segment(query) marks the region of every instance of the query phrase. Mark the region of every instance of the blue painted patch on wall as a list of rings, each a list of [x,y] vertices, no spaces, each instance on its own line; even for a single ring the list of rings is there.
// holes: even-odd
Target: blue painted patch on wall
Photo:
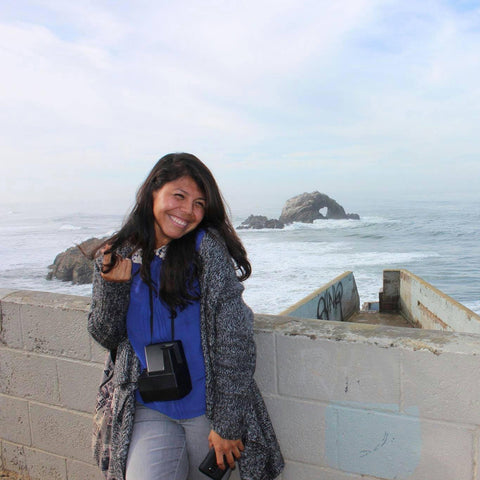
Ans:
[[[418,408],[411,408],[401,413],[396,405],[348,402],[330,404],[325,411],[325,449],[326,459],[330,467],[347,472],[370,475],[382,478],[399,480],[408,478],[413,474],[419,463],[421,452],[421,427]]]

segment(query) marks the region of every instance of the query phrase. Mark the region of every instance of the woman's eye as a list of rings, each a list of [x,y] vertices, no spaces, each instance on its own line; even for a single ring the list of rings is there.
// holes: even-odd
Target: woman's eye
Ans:
[[[182,199],[184,198],[184,195],[179,193],[174,194],[175,197]]]
[[[205,207],[205,203],[201,202],[196,202],[196,206],[201,208],[204,209]]]

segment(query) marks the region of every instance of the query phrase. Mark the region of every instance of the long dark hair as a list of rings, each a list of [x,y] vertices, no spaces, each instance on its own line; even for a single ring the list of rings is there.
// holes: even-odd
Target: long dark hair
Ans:
[[[140,273],[142,280],[157,291],[160,297],[168,306],[173,317],[176,317],[176,309],[184,309],[190,302],[199,298],[199,292],[195,292],[193,288],[194,282],[200,273],[201,267],[195,246],[196,232],[199,228],[215,228],[223,239],[239,273],[238,277],[241,282],[245,280],[251,275],[251,268],[246,252],[227,215],[224,201],[213,175],[203,162],[193,155],[186,153],[173,153],[164,156],[156,164],[138,191],[135,205],[121,229],[102,245],[109,245],[105,253],[111,253],[111,262],[103,266],[103,272],[107,273],[115,266],[118,260],[117,250],[124,245],[130,245],[134,251],[142,249],[142,262]],[[153,210],[153,193],[168,183],[185,176],[191,177],[205,196],[206,202],[203,219],[196,229],[179,238],[170,241],[161,271],[160,279],[152,279],[150,273],[150,265],[154,257],[156,245]]]

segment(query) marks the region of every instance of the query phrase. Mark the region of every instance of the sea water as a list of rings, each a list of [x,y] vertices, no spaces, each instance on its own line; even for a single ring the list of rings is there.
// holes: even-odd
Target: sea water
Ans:
[[[480,201],[436,201],[367,202],[348,209],[360,214],[362,220],[318,220],[311,224],[294,223],[281,230],[237,230],[247,250],[253,269],[253,275],[245,283],[244,297],[255,312],[276,314],[280,312],[345,271],[353,271],[362,303],[368,301],[376,301],[381,287],[383,270],[404,268],[419,276],[474,311],[480,314],[480,284],[479,277],[480,255]],[[57,213],[55,208],[0,207],[0,288],[38,290],[90,296],[91,286],[45,279],[49,267],[58,253],[91,237],[104,237],[112,234],[122,224],[123,216],[81,212]],[[267,212],[242,212],[233,210],[233,222],[236,227],[251,213],[262,214]],[[269,215],[279,217],[279,211]]]

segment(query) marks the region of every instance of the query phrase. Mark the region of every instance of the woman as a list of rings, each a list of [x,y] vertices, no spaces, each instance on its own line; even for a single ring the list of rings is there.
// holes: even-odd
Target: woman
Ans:
[[[214,447],[218,465],[222,470],[238,461],[242,479],[267,480],[275,478],[283,469],[283,460],[267,411],[253,378],[255,366],[255,347],[253,339],[253,315],[242,299],[243,286],[239,283],[249,277],[251,268],[242,244],[226,215],[224,204],[216,182],[208,168],[192,154],[168,154],[157,162],[138,192],[136,204],[121,230],[107,241],[95,263],[92,303],[88,325],[90,334],[105,348],[116,352],[109,461],[102,466],[107,479],[146,480],[198,480],[206,478],[197,468],[210,449]],[[148,371],[145,347],[174,340],[182,342],[191,379],[191,391],[181,398],[170,400],[152,400],[139,388]]]

